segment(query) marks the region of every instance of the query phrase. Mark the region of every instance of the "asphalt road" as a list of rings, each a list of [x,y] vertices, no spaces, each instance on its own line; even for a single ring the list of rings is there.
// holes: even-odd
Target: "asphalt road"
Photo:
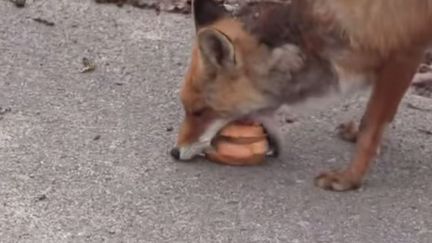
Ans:
[[[354,146],[338,140],[334,131],[337,124],[354,116],[359,117],[365,100],[363,96],[319,112],[301,116],[295,123],[282,125],[285,144],[282,156],[259,167],[237,168],[218,165],[203,161],[188,163],[174,163],[167,153],[175,141],[177,126],[182,115],[178,97],[179,86],[188,61],[193,33],[191,19],[186,16],[162,13],[128,7],[119,8],[109,5],[99,5],[87,0],[29,0],[26,8],[20,9],[4,0],[0,4],[0,158],[0,242],[236,242],[243,243],[256,242],[407,243],[432,243],[432,137],[429,132],[432,128],[432,100],[410,94],[401,106],[401,110],[385,141],[382,153],[361,190],[347,193],[335,193],[323,191],[313,186],[312,180],[321,170],[346,165]],[[93,72],[81,73],[84,56],[97,65]]]

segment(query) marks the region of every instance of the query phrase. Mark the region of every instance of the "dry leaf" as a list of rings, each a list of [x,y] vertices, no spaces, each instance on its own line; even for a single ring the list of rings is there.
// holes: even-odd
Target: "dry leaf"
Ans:
[[[95,63],[88,59],[89,58],[84,57],[82,60],[82,63],[84,67],[81,71],[81,73],[85,73],[94,71],[96,68],[96,67]]]

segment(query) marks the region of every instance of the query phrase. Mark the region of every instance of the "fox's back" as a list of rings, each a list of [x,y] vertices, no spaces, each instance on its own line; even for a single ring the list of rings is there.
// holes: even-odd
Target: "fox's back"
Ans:
[[[357,1],[335,0],[331,1],[325,0],[315,0],[317,4],[315,10],[323,15],[328,15],[332,16],[339,27],[341,32],[350,40],[352,46],[377,51],[384,54],[397,50],[405,48],[409,48],[414,45],[422,45],[428,42],[432,39],[432,29],[430,25],[432,22],[432,0],[365,0]]]

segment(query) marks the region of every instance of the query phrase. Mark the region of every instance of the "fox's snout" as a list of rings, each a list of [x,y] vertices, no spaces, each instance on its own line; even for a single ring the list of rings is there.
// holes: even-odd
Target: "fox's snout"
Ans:
[[[212,147],[212,142],[222,128],[232,121],[231,119],[229,120],[219,119],[212,122],[203,132],[199,137],[194,140],[187,143],[182,143],[178,144],[170,150],[170,154],[173,159],[180,161],[187,161],[192,159],[199,155],[205,154],[206,150]],[[268,155],[274,157],[278,157],[279,155],[282,140],[279,136],[279,132],[272,119],[273,118],[261,118],[263,122],[263,126],[266,134],[269,148]]]
[[[223,118],[207,119],[191,119],[190,117],[186,116],[185,120],[184,120],[179,133],[178,140],[176,146],[169,152],[174,159],[183,161],[190,160],[199,155],[204,153],[206,149],[209,149],[212,145],[212,140],[216,137],[220,130],[234,119]]]

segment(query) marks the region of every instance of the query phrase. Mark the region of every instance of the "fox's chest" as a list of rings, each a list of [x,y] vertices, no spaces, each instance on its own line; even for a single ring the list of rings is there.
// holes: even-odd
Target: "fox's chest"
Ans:
[[[312,110],[321,109],[333,105],[339,101],[362,92],[368,91],[375,78],[372,72],[367,71],[361,72],[356,72],[342,68],[336,65],[328,65],[321,63],[310,66],[308,71],[294,78],[295,81],[289,84],[284,94],[285,98],[285,105],[300,111],[302,112]]]

